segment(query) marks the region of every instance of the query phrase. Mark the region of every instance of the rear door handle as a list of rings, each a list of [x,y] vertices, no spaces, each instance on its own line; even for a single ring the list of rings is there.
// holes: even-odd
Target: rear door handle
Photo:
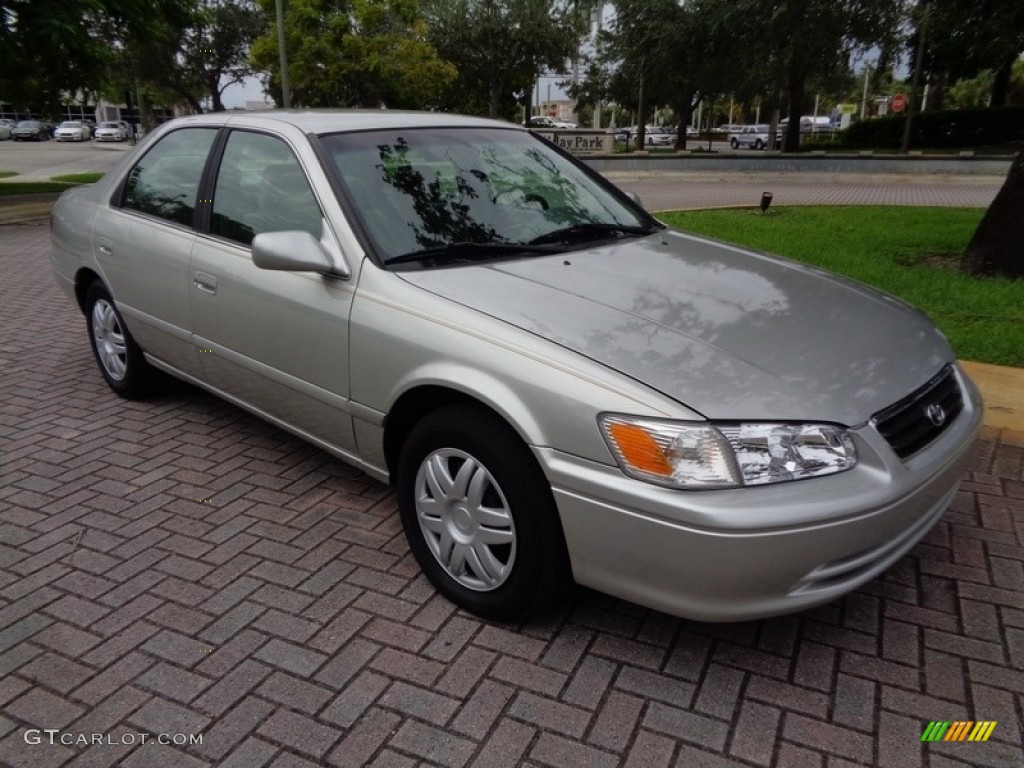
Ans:
[[[211,294],[216,294],[217,290],[217,280],[214,276],[201,272],[196,272],[194,276],[194,283],[198,290]]]

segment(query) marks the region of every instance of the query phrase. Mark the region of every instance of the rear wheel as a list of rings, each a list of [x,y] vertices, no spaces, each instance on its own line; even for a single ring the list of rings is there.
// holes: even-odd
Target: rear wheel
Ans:
[[[504,421],[480,407],[448,406],[428,415],[412,430],[400,455],[396,480],[399,508],[405,535],[424,574],[441,594],[462,608],[486,618],[508,621],[524,619],[561,594],[570,578],[564,540],[550,486],[528,447]]]
[[[109,293],[101,283],[96,281],[89,286],[86,295],[86,314],[90,343],[101,373],[109,387],[120,396],[134,399],[142,396],[148,392],[153,378],[154,372],[145,359],[142,352],[129,333]]]
[[[735,137],[730,139],[730,144],[733,149],[738,149],[739,147],[739,142]]]
[[[754,144],[754,149],[759,150],[763,149],[765,145],[764,144],[761,139],[757,139]]]

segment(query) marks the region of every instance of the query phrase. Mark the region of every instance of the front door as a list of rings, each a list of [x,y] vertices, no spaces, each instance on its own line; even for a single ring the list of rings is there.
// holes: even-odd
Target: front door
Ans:
[[[215,388],[257,410],[346,453],[354,453],[352,421],[349,412],[348,321],[354,288],[350,281],[314,273],[261,270],[252,263],[250,245],[254,236],[263,232],[300,230],[327,239],[323,215],[306,173],[289,144],[278,136],[236,129],[227,137],[214,188],[209,234],[199,234],[192,250],[190,300],[193,333],[205,380]]]

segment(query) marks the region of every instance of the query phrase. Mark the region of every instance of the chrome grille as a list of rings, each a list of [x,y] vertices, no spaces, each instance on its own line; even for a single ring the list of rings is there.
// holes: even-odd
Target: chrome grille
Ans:
[[[925,385],[893,405],[875,414],[871,419],[876,428],[892,447],[900,458],[907,458],[926,447],[948,428],[963,408],[963,395],[951,365],[947,365]]]

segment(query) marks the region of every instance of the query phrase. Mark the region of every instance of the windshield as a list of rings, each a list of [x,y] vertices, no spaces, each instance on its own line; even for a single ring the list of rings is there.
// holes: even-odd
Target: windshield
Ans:
[[[82,124],[78,122],[72,121],[66,121],[61,124],[60,128],[66,128],[75,129],[80,128]]]
[[[322,139],[365,229],[382,261],[406,262],[419,251],[472,244],[526,245],[539,242],[552,242],[554,233],[585,226],[591,238],[621,236],[623,232],[646,231],[658,226],[650,217],[619,199],[542,140],[524,131],[480,128],[405,129],[333,134]],[[513,248],[501,248],[502,257],[515,256]]]

